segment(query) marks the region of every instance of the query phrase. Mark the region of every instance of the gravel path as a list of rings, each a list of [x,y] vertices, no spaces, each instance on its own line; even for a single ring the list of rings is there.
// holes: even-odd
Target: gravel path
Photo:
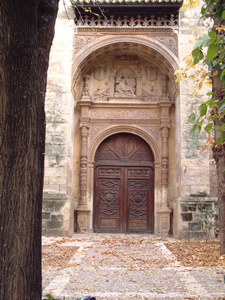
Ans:
[[[164,244],[164,240],[153,235],[123,234],[100,234],[80,235],[76,234],[72,238],[67,239],[64,243],[62,238],[52,238],[43,237],[43,244],[46,245],[62,240],[61,247],[68,247],[76,249],[71,257],[67,267],[60,268],[46,267],[43,270],[43,283],[44,293],[50,293],[55,297],[59,299],[74,300],[83,296],[91,295],[96,297],[96,299],[111,299],[115,300],[132,299],[136,300],[145,299],[225,299],[225,286],[223,277],[225,273],[225,270],[221,268],[197,268],[185,267],[177,261],[175,256],[168,250]]]

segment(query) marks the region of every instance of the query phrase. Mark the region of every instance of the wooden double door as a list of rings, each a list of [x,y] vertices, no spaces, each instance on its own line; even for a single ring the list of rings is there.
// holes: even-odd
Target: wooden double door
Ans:
[[[95,187],[94,194],[94,209],[93,224],[95,232],[154,232],[154,159],[152,151],[145,141],[139,137],[131,134],[124,133],[115,135],[108,138],[101,144],[96,153],[95,160],[95,170],[94,183]]]

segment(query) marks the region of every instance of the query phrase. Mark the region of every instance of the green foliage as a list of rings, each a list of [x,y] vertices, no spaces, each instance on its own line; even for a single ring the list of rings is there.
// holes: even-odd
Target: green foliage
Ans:
[[[214,132],[215,128],[214,123],[218,120],[224,120],[225,114],[225,24],[225,4],[223,4],[218,0],[204,0],[204,5],[202,6],[201,13],[203,19],[210,18],[217,21],[212,31],[207,34],[202,36],[196,43],[192,52],[193,62],[192,68],[201,61],[203,64],[208,66],[208,71],[212,73],[209,77],[218,76],[221,82],[220,92],[216,91],[216,93],[210,92],[207,95],[212,97],[198,107],[199,111],[198,113],[189,115],[188,122],[193,124],[190,134],[192,135],[200,133],[202,129],[210,136]],[[218,146],[225,143],[225,134],[217,138],[217,139],[212,146],[216,145]],[[194,140],[188,150],[188,153],[197,146],[197,140]],[[225,130],[225,123],[217,130],[222,134]],[[190,69],[191,66],[191,61],[189,58],[187,61]],[[202,88],[202,82],[200,82],[198,87]],[[195,80],[195,76],[191,76]],[[183,72],[177,72],[181,74]],[[207,124],[204,127],[203,124]]]
[[[187,152],[187,154],[189,154],[191,150],[192,150],[197,147],[197,146],[199,142],[199,140],[197,139],[193,141],[192,141],[191,145]]]
[[[198,223],[203,225],[203,229],[206,233],[206,239],[208,239],[210,234],[210,232],[213,228],[215,234],[217,235],[219,231],[219,216],[217,212],[211,209],[204,209],[200,212],[199,216],[196,217],[195,221],[199,222]]]

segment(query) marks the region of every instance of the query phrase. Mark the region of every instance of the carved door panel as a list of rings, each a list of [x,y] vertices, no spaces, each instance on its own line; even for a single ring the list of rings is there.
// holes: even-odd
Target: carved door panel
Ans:
[[[127,215],[127,232],[154,232],[154,204],[153,200],[154,194],[154,187],[153,168],[127,168],[126,171],[127,178],[126,179],[126,190],[127,206],[128,210]]]
[[[122,226],[121,217],[121,206],[122,204],[120,200],[122,197],[122,189],[121,178],[122,180],[121,168],[105,167],[98,167],[96,171],[96,178],[99,178],[96,182],[95,189],[95,197],[97,201],[95,201],[94,212],[94,229],[98,231],[109,232],[118,232],[122,231],[121,224]]]
[[[95,182],[94,205],[94,218],[93,223],[95,232],[154,232],[154,170],[153,155],[151,150],[147,144],[139,137],[129,134],[118,134],[109,138],[101,144],[96,154],[95,160]]]

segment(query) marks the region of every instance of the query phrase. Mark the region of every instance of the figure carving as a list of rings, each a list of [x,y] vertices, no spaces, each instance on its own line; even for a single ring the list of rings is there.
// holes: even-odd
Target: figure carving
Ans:
[[[115,75],[116,77],[115,84],[116,82],[115,92],[115,96],[133,96],[135,95],[136,87],[136,82],[134,78],[135,74],[134,70],[132,68],[128,67],[123,67],[118,70]]]
[[[116,91],[115,95],[118,96],[134,96],[135,94],[135,79],[129,76],[124,75],[124,76],[116,78]]]
[[[160,99],[158,95],[154,92],[153,86],[151,86],[150,91],[146,91],[146,90],[142,88],[142,97],[144,101],[155,102],[159,102]]]
[[[99,86],[96,91],[91,95],[91,99],[94,101],[99,101],[103,102],[108,101],[108,99],[110,92],[110,87],[108,87],[105,89],[101,90]]]

